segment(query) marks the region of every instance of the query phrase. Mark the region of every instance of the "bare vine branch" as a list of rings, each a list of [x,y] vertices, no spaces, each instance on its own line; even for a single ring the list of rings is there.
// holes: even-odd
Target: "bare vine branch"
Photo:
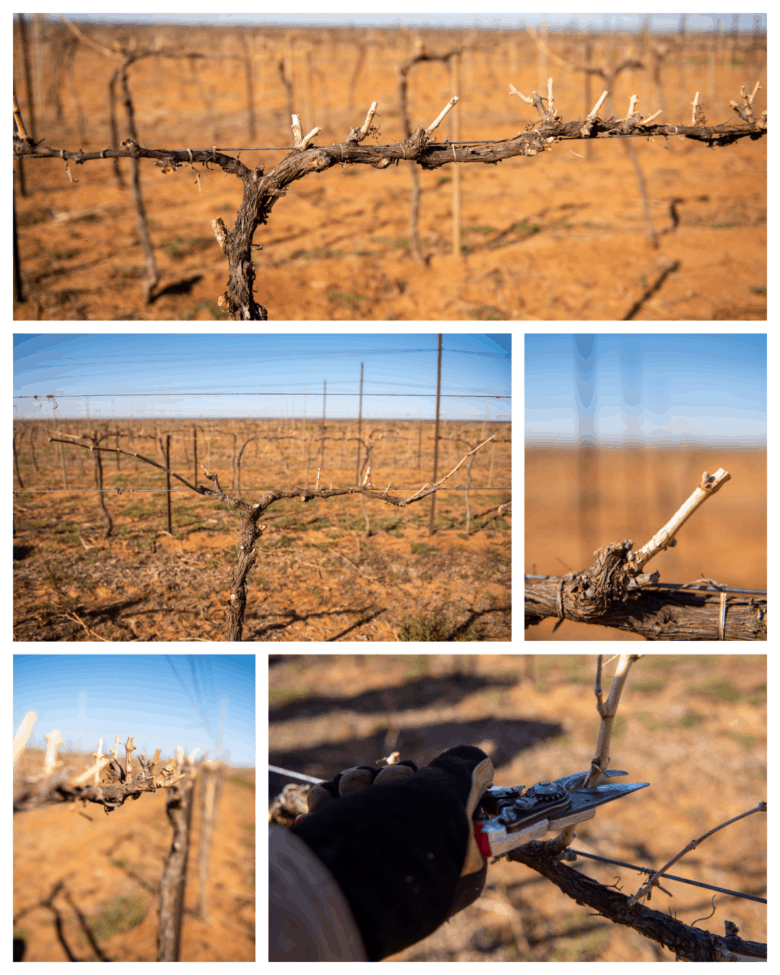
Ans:
[[[167,764],[158,775],[154,772],[160,753],[159,748],[151,761],[139,754],[136,760],[141,768],[133,775],[132,754],[137,748],[130,736],[125,744],[126,756],[124,766],[117,758],[118,737],[112,753],[102,756],[102,741],[95,754],[97,762],[76,778],[72,778],[72,769],[58,760],[57,753],[63,742],[58,730],[46,735],[47,750],[41,774],[14,774],[14,794],[13,809],[15,813],[63,803],[82,801],[85,806],[88,802],[101,804],[107,814],[120,807],[129,798],[138,799],[143,792],[152,792],[173,787],[186,776],[178,771],[175,763]],[[27,714],[14,742],[14,766],[16,767],[36,719],[35,713]],[[104,782],[98,781],[102,774]]]
[[[757,812],[767,812],[767,801],[762,801],[754,808],[736,816],[706,832],[701,836],[689,842],[684,849],[679,852],[662,867],[650,876],[647,879],[637,892],[630,898],[629,903],[632,907],[645,897],[650,901],[653,887],[660,887],[659,879],[677,862],[685,855],[698,847],[701,842],[720,830],[740,820]]]
[[[609,753],[612,730],[621,696],[631,667],[643,655],[631,654],[622,654],[619,658],[617,669],[612,681],[606,705],[603,703],[601,682],[602,672],[602,655],[598,655],[597,668],[594,691],[597,699],[597,709],[601,719],[598,742],[595,756],[592,760],[590,769],[582,781],[581,788],[597,787],[604,771],[608,769],[610,761]],[[552,854],[560,854],[571,842],[576,834],[576,824],[564,828],[554,840],[544,841],[544,847]]]
[[[251,170],[239,160],[215,149],[153,149],[142,147],[136,138],[127,138],[120,149],[107,148],[99,152],[71,151],[46,147],[28,137],[16,110],[17,128],[13,143],[14,157],[61,158],[68,169],[70,161],[80,165],[90,160],[128,157],[134,160],[151,157],[165,173],[196,163],[220,166],[226,174],[237,176],[244,185],[243,199],[231,231],[220,217],[213,218],[212,229],[229,265],[228,285],[217,304],[235,320],[267,320],[267,312],[254,298],[253,236],[259,226],[268,222],[271,210],[292,183],[314,172],[323,172],[337,165],[364,164],[382,170],[405,159],[429,171],[453,163],[493,164],[517,156],[534,156],[552,149],[553,144],[586,139],[676,137],[694,140],[712,147],[730,145],[743,138],[760,139],[767,133],[767,112],[756,118],[752,111],[752,97],[742,88],[743,105],[732,104],[741,121],[724,125],[657,125],[636,112],[633,99],[625,118],[598,119],[599,102],[586,119],[565,123],[555,110],[550,79],[547,109],[537,92],[531,100],[541,117],[510,138],[489,143],[439,143],[432,141],[434,131],[458,100],[455,95],[431,124],[418,126],[403,141],[387,145],[367,146],[360,144],[375,128],[372,123],[377,103],[373,102],[363,125],[352,129],[344,143],[318,147],[311,143],[318,131],[317,126],[304,138],[299,116],[293,116],[294,149],[267,174],[261,164]],[[128,52],[124,60],[136,60],[141,54]]]
[[[636,553],[628,553],[627,558],[639,571],[658,553],[675,544],[675,536],[685,523],[707,499],[716,493],[732,476],[720,467],[713,475],[706,471],[702,475],[702,480],[691,495],[663,528],[658,531],[648,543]]]
[[[548,879],[569,897],[592,908],[600,915],[615,923],[630,927],[645,937],[662,945],[675,953],[676,958],[691,961],[738,960],[736,955],[757,959],[767,957],[767,944],[745,941],[733,935],[719,936],[688,925],[667,914],[639,905],[631,906],[629,897],[611,887],[607,887],[550,857],[544,843],[535,841],[509,853],[507,858],[524,864]]]
[[[591,763],[591,767],[582,787],[586,788],[598,786],[604,770],[608,769],[610,761],[610,747],[612,731],[620,700],[632,665],[642,658],[642,654],[621,654],[612,681],[606,704],[603,702],[601,690],[602,655],[598,655],[596,684],[594,690],[597,700],[597,709],[601,719],[596,753]]]
[[[379,146],[363,146],[353,142],[295,150],[266,176],[261,165],[251,171],[239,161],[215,149],[154,149],[143,147],[129,138],[122,143],[124,148],[88,152],[52,148],[15,135],[12,148],[16,157],[58,158],[80,164],[104,158],[148,158],[158,160],[161,168],[169,165],[171,171],[182,165],[194,162],[219,165],[225,172],[245,178],[251,173],[259,173],[269,187],[276,181],[285,186],[312,172],[321,172],[340,164],[369,165],[380,170],[404,160],[414,162],[429,171],[451,163],[475,163],[492,164],[518,156],[534,156],[550,148],[553,143],[591,139],[620,138],[684,137],[714,147],[731,145],[744,138],[758,139],[767,134],[766,119],[760,118],[749,124],[722,124],[714,126],[660,125],[642,125],[641,121],[626,125],[626,120],[595,120],[592,126],[587,125],[590,119],[566,123],[549,121],[537,129],[490,143],[438,143],[429,141],[424,128],[418,127],[408,141]],[[267,213],[272,204],[269,199],[264,206]]]

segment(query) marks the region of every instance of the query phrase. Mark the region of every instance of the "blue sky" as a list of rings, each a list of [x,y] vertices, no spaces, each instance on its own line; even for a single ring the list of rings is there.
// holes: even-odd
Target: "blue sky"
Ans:
[[[118,734],[123,742],[131,735],[140,752],[151,758],[159,746],[163,757],[173,754],[179,744],[189,753],[198,746],[200,759],[208,749],[210,758],[220,757],[231,765],[255,765],[255,655],[18,655],[13,657],[13,730],[15,734],[28,710],[38,715],[29,744],[33,747],[46,747],[45,735],[57,729],[69,749],[94,752],[103,737],[103,752],[111,750]],[[221,734],[221,756],[218,743]]]
[[[708,444],[718,441],[736,446],[766,446],[767,400],[766,335],[682,334],[633,334],[527,335],[525,346],[525,443],[556,443],[567,447],[582,439],[625,446],[651,443]]]
[[[439,336],[435,334],[175,334],[50,334],[14,335],[14,397],[56,394],[57,416],[63,418],[112,417],[234,417],[291,415],[321,417],[323,380],[327,381],[327,415],[332,418],[357,417],[361,361],[364,365],[364,418],[434,418]],[[511,335],[447,334],[443,335],[442,392],[442,417],[482,420],[488,408],[490,420],[510,419],[511,396]],[[52,400],[14,399],[14,417],[52,419]],[[379,393],[409,394],[395,397],[373,395]],[[279,395],[245,395],[262,391]],[[477,396],[469,400],[454,394]]]
[[[580,29],[600,30],[608,23],[612,29],[639,29],[646,15],[638,12],[614,13],[535,13],[522,11],[515,7],[503,11],[467,12],[452,12],[453,4],[447,5],[447,11],[420,12],[414,4],[408,8],[402,3],[392,12],[367,12],[364,5],[346,5],[347,13],[316,12],[298,11],[296,4],[288,4],[285,13],[259,13],[243,12],[217,13],[151,13],[65,14],[73,20],[106,20],[109,16],[113,22],[211,23],[218,24],[242,23],[341,26],[349,25],[378,27],[398,25],[448,27],[516,28],[546,22],[554,29],[568,27],[574,19]],[[727,31],[731,26],[731,13],[702,13],[689,13],[688,26],[691,31],[716,29],[718,19],[722,20]],[[650,13],[652,30],[674,31],[679,29],[680,13]],[[754,16],[759,16],[764,31],[766,27],[766,13],[739,13],[739,30],[752,32]]]

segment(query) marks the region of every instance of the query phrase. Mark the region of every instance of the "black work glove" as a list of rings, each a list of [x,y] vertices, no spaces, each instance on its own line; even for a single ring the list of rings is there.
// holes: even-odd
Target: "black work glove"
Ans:
[[[333,781],[314,786],[309,797],[310,815],[301,818],[292,828],[331,872],[350,906],[370,961],[379,960],[427,937],[446,920],[478,898],[484,886],[488,864],[476,844],[472,819],[474,810],[485,789],[492,784],[493,768],[489,758],[477,747],[460,745],[446,751],[420,770],[410,761],[378,769],[365,765],[337,775]]]

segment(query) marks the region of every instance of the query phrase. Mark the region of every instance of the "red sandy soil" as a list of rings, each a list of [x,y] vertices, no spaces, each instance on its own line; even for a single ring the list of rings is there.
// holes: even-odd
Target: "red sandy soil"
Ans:
[[[677,545],[662,552],[648,566],[648,571],[659,570],[662,583],[689,583],[705,577],[731,587],[767,590],[767,451],[627,449],[595,450],[586,468],[580,467],[583,456],[574,450],[527,448],[525,454],[525,573],[564,576],[569,570],[579,571],[593,564],[593,552],[604,544],[633,538],[635,551],[648,542],[692,493],[704,470],[714,471],[723,466],[733,477],[686,522],[677,537]],[[645,640],[620,630],[564,620],[552,635],[558,620],[549,618],[525,631],[525,641],[567,640]]]
[[[291,186],[258,233],[256,297],[274,320],[621,320],[766,320],[766,138],[715,149],[671,138],[556,145],[542,156],[510,159],[497,166],[462,165],[461,258],[452,249],[452,166],[421,173],[420,231],[426,263],[415,262],[409,251],[410,172],[406,163],[381,171],[362,165],[314,174]],[[60,160],[28,160],[23,165],[28,196],[15,195],[24,300],[13,307],[16,320],[216,320],[226,317],[216,304],[227,282],[227,264],[210,228],[213,218],[232,224],[243,193],[239,179],[200,165],[165,174],[150,160],[140,161],[143,192],[160,279],[160,296],[148,307],[140,300],[144,261],[127,186],[119,186],[112,162],[71,163],[71,183]],[[289,146],[290,120],[278,64],[292,49],[293,111],[303,114],[304,132],[319,124],[319,144],[342,143],[376,99],[381,119],[381,144],[402,140],[397,69],[415,50],[409,31],[369,32],[361,65],[357,32],[187,28],[91,29],[105,46],[137,36],[139,49],[155,44],[212,54],[243,53],[242,38],[254,43],[255,132],[250,135],[243,61],[146,57],[128,69],[140,142],[150,148]],[[526,33],[424,32],[420,35],[431,54],[466,45],[458,88],[459,139],[510,139],[538,118],[533,108],[508,94],[508,84],[545,93],[547,74],[554,74],[556,107],[565,122],[584,117],[604,87],[597,76],[585,96],[583,75],[548,59],[542,67],[535,44]],[[661,61],[659,91],[648,68],[620,73],[603,117],[625,113],[631,94],[640,95],[639,110],[646,116],[663,106],[660,122],[690,125],[692,95],[699,89],[709,125],[728,121],[741,86],[763,85],[753,105],[757,116],[766,106],[766,46],[721,49],[713,71],[708,64],[708,37],[691,38],[684,56],[672,49]],[[62,105],[61,117],[52,101],[37,107],[37,138],[56,148],[100,150],[111,144],[106,86],[119,61],[81,44],[64,74],[53,77]],[[430,125],[454,92],[444,63],[426,62],[411,69],[409,92],[412,125]],[[617,35],[596,40],[591,64],[642,56],[651,65],[644,40]],[[582,39],[568,34],[549,39],[554,52],[573,63],[583,61]],[[47,85],[69,34],[63,25],[51,38],[43,69]],[[630,147],[644,173],[648,212],[660,246],[653,248],[646,230],[644,204]],[[286,153],[245,151],[241,161],[270,170]],[[15,89],[28,119],[18,33],[15,27]],[[119,105],[119,141],[129,134]],[[119,163],[127,183],[128,162]]]
[[[171,842],[171,829],[165,813],[165,789],[130,800],[108,815],[96,804],[55,806],[14,814],[14,860],[13,864],[15,952],[23,941],[23,961],[155,961],[157,956],[158,886]],[[218,804],[206,892],[207,922],[198,918],[199,886],[198,859],[201,819],[197,798],[193,815],[193,834],[188,867],[180,961],[255,961],[255,769],[228,768]],[[59,756],[80,771],[95,762],[93,758],[61,752]],[[43,752],[31,752],[24,760],[35,759],[40,769]]]
[[[303,506],[297,498],[276,502],[262,518],[268,527],[256,544],[259,559],[249,574],[244,641],[511,640],[511,513],[499,514],[496,508],[511,498],[511,427],[493,423],[498,441],[474,455],[468,499],[472,520],[467,527],[465,463],[436,496],[436,533],[429,534],[431,498],[403,508],[368,499],[363,513],[359,496],[316,499]],[[165,475],[129,457],[103,456],[105,499],[115,526],[108,540],[96,494],[15,494],[14,577],[14,639],[86,641],[188,640],[225,641],[226,611],[240,528],[238,513],[220,502],[190,493],[172,495],[172,536],[166,530],[166,494],[113,494],[113,488],[165,488]],[[381,490],[391,482],[391,493],[408,498],[431,478],[432,424],[422,439],[421,469],[417,469],[418,429],[402,422],[385,422],[383,440],[377,441],[371,482]],[[301,441],[262,439],[247,447],[242,474],[242,498],[256,498],[270,487],[316,486],[317,445],[307,471]],[[199,458],[230,494],[233,430],[239,447],[249,435],[280,433],[272,421],[200,421]],[[25,424],[19,438],[21,472],[25,489],[62,487],[59,453],[37,424]],[[192,479],[192,424],[172,422],[122,421],[117,426],[133,435],[133,451],[161,460],[152,436],[171,432],[171,467]],[[328,441],[324,479],[337,486],[355,484],[354,447]],[[85,449],[64,446],[69,489],[94,487],[92,459]],[[439,457],[439,478],[452,469],[469,447],[443,439]],[[443,437],[463,436],[474,445],[482,440],[480,424],[444,424]],[[357,423],[329,423],[329,437],[354,436]],[[65,427],[73,434],[88,429],[74,420]],[[365,538],[367,515],[372,536]],[[366,438],[373,428],[364,422]]]
[[[488,753],[495,765],[495,785],[531,784],[589,768],[599,730],[594,697],[595,656],[482,654],[401,657],[288,655],[270,658],[270,763],[325,779],[350,766],[375,762],[394,750],[421,765],[454,744],[476,744]],[[648,655],[634,664],[623,694],[613,733],[610,767],[628,771],[630,781],[651,783],[650,787],[598,810],[594,819],[580,824],[572,848],[657,870],[695,838],[767,798],[766,655]],[[673,962],[674,954],[630,929],[593,915],[531,869],[505,859],[491,865],[482,898],[428,938],[390,959],[396,961],[528,961]],[[766,898],[766,818],[760,812],[715,834],[673,866],[674,875]],[[766,905],[717,893],[714,916],[695,925],[722,936],[725,918],[736,922],[744,940],[767,941]],[[661,883],[672,897],[656,889],[648,906],[688,924],[712,914],[711,891],[666,880]],[[569,866],[628,895],[638,890],[641,876],[628,869],[581,858]],[[272,774],[269,795],[276,794],[288,780]]]

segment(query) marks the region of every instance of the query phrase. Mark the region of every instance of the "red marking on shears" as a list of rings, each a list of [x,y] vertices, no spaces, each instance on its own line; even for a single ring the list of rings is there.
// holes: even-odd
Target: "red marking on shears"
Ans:
[[[480,851],[485,858],[489,858],[492,855],[488,838],[483,832],[482,823],[475,823],[474,826],[475,838]]]

